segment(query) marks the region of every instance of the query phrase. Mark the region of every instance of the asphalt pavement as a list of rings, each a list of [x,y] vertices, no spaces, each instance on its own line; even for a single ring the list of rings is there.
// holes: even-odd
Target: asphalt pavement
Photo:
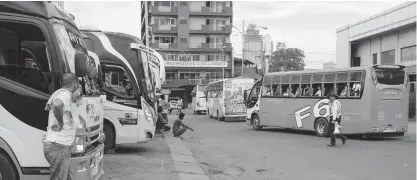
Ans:
[[[205,115],[194,115],[187,109],[184,122],[196,130],[185,132],[182,140],[172,137],[172,132],[160,135],[147,143],[127,145],[115,150],[114,154],[106,154],[104,159],[105,174],[101,179],[133,180],[140,179],[182,180],[195,179],[227,180],[231,179],[235,180],[316,180],[391,180],[395,179],[416,180],[416,121],[409,123],[409,130],[404,137],[366,140],[358,139],[348,139],[347,145],[342,145],[339,139],[336,147],[326,147],[330,139],[317,137],[312,132],[303,132],[278,129],[266,129],[262,131],[254,131],[243,122],[220,122]],[[173,123],[176,118],[175,112],[169,116],[169,123]]]

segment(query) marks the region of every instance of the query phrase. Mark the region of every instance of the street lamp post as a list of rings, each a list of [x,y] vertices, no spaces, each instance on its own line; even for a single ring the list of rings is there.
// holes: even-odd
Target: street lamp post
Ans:
[[[221,49],[222,63],[222,79],[225,79],[224,64],[224,54],[223,56],[224,49],[223,51],[224,45]]]

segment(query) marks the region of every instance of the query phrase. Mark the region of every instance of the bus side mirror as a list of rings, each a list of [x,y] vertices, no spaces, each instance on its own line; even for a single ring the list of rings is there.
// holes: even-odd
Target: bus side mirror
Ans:
[[[248,100],[247,99],[247,90],[244,90],[244,101]]]
[[[87,62],[88,58],[85,54],[80,52],[76,52],[75,55],[74,59],[75,69],[75,73],[77,77],[83,77],[87,75]]]

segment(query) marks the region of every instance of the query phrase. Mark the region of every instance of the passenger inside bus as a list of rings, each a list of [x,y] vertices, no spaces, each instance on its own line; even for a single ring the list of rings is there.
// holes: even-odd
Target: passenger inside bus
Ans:
[[[318,85],[316,93],[315,92],[314,96],[321,96],[322,93],[320,85],[319,87]]]

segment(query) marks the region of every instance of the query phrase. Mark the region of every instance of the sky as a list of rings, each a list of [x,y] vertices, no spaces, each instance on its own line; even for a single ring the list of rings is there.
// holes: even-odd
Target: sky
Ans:
[[[269,34],[273,42],[285,42],[289,48],[299,48],[304,50],[306,56],[305,60],[306,68],[310,69],[321,68],[324,62],[336,61],[336,29],[356,22],[393,7],[404,2],[400,1],[311,1],[233,1],[233,25],[241,30],[243,29],[243,20],[246,27],[251,23],[269,28],[266,30],[261,30],[261,34]],[[140,37],[140,1],[93,1],[89,2],[83,1],[65,1],[65,10],[76,16],[76,24],[92,26],[107,31],[121,32]],[[236,54],[241,54],[242,45],[242,41],[241,37],[236,29],[234,29],[231,38],[231,42],[234,48]]]

